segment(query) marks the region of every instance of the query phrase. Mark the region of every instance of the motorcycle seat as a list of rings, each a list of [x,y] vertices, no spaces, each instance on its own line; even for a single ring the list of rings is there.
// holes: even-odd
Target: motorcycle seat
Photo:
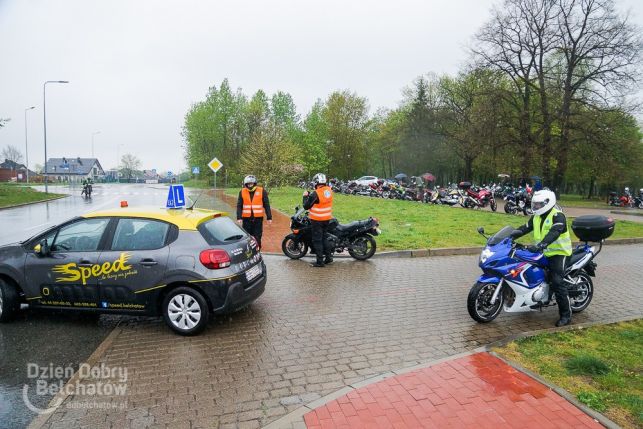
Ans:
[[[340,231],[348,231],[362,227],[366,226],[370,221],[369,220],[365,220],[363,221],[355,221],[348,224],[338,224],[336,228]]]
[[[567,265],[570,266],[574,264],[584,257],[587,253],[582,249],[575,249],[572,254],[569,258]]]

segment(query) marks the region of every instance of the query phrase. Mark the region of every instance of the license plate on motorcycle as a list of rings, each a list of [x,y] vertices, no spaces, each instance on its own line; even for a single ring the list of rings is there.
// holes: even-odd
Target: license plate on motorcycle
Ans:
[[[377,234],[377,235],[381,235],[382,234],[382,230],[379,228],[375,228],[375,230]]]
[[[246,277],[247,281],[251,281],[260,275],[262,272],[261,264],[258,264],[246,271]]]

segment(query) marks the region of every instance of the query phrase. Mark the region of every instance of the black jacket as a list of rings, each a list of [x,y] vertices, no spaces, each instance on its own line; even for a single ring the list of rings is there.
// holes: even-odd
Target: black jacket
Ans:
[[[315,203],[316,205],[319,201],[318,195],[317,195],[316,191],[311,191],[308,196],[303,196],[303,208],[306,210],[310,210]]]
[[[262,201],[265,213],[267,220],[272,220],[272,215],[268,195],[268,193],[265,188],[263,190]],[[238,195],[237,208],[237,218],[238,220],[242,219],[243,202],[242,191],[240,191]],[[255,191],[250,191],[250,197],[251,201],[254,196]]]
[[[561,212],[558,212],[552,219],[553,224],[547,235],[542,240],[540,244],[545,247],[557,240],[559,236],[567,231],[567,224],[565,215]],[[512,235],[515,238],[523,236],[533,231],[533,220],[534,216],[531,216],[527,223],[519,227]],[[551,210],[541,215],[541,219],[545,220]],[[541,224],[541,229],[544,225],[544,220]]]

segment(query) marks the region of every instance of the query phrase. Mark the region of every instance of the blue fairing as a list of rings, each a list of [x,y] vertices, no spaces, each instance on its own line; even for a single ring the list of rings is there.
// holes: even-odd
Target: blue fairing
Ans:
[[[545,269],[548,264],[547,258],[541,253],[533,253],[523,249],[517,249],[514,251],[512,238],[506,238],[497,243],[489,242],[487,246],[482,252],[480,258],[479,265],[484,272],[478,281],[484,283],[498,283],[502,278],[513,283],[529,289],[536,287],[542,283],[545,279]]]
[[[478,282],[481,283],[489,283],[496,284],[500,282],[500,278],[495,276],[491,276],[486,274],[484,274],[478,278]]]

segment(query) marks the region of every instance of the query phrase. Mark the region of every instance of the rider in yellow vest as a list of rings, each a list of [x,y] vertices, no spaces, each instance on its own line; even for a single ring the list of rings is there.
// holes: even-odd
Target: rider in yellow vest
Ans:
[[[244,178],[244,186],[239,193],[237,205],[237,220],[249,234],[255,238],[260,249],[263,229],[263,219],[265,214],[269,225],[272,223],[272,216],[267,192],[262,187],[258,186],[256,176],[249,175]]]
[[[570,324],[572,315],[567,287],[564,280],[564,275],[566,259],[572,255],[572,245],[571,236],[567,226],[565,215],[556,208],[556,197],[554,192],[545,189],[535,193],[532,199],[531,206],[534,214],[525,225],[521,226],[512,235],[515,239],[533,231],[536,245],[528,246],[528,250],[535,252],[542,252],[548,258],[550,274],[551,287],[556,297],[560,319],[555,323],[558,327]]]
[[[333,193],[331,189],[327,184],[326,175],[319,173],[313,177],[313,182],[315,187],[315,191],[310,193],[308,191],[304,192],[304,198],[303,205],[304,209],[309,210],[309,218],[311,222],[312,243],[316,256],[316,262],[310,265],[316,267],[322,267],[333,262],[332,251],[329,247],[325,238],[325,234],[328,227],[329,222],[332,218],[332,211]]]

